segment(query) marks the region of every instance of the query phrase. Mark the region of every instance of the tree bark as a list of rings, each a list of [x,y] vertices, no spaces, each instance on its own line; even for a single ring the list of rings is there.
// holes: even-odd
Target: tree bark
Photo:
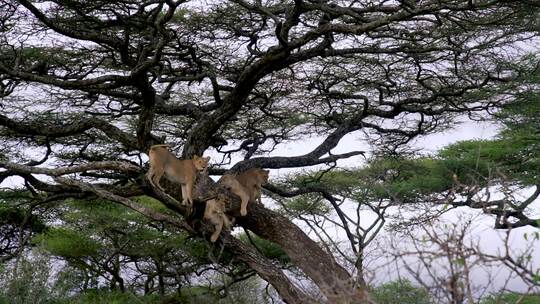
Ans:
[[[243,243],[234,237],[229,235],[226,240],[226,248],[235,255],[237,259],[243,261],[250,267],[257,272],[259,276],[271,284],[276,290],[282,298],[284,302],[294,304],[298,303],[300,304],[304,303],[309,304],[318,303],[315,299],[300,291],[297,286],[295,286],[283,272],[283,271],[272,264],[272,262],[252,248],[250,246]]]
[[[260,204],[251,202],[248,206],[248,216],[237,218],[238,224],[252,231],[258,235],[279,245],[287,254],[294,264],[306,274],[320,289],[321,293],[325,295],[329,303],[370,303],[366,291],[354,285],[354,281],[349,273],[340,265],[335,261],[332,255],[324,251],[316,242],[311,239],[297,226],[288,219],[273,211],[266,208]]]
[[[327,299],[327,303],[371,303],[365,289],[355,285],[353,278],[343,267],[336,262],[331,254],[324,251],[315,241],[311,239],[297,226],[287,218],[273,211],[266,208],[261,204],[254,202],[248,203],[248,215],[241,217],[239,211],[240,202],[238,198],[209,178],[201,176],[194,192],[199,199],[214,196],[219,194],[228,197],[230,203],[226,214],[236,217],[236,224],[250,230],[261,237],[275,243],[281,247],[289,257],[295,266],[304,272],[318,287],[320,291]],[[276,281],[271,272],[266,274],[265,265],[245,252],[245,248],[237,246],[247,246],[238,241],[231,241],[229,236],[228,247],[232,252],[237,254],[264,279],[273,279],[270,281],[276,289],[280,289],[280,295],[284,296],[288,291],[287,286],[281,286],[287,282],[281,278]],[[292,295],[295,299],[293,303],[301,303]]]

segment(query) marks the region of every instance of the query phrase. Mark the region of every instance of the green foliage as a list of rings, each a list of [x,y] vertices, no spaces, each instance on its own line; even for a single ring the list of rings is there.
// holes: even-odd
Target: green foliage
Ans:
[[[268,295],[261,290],[261,281],[257,277],[253,276],[243,280],[232,283],[230,277],[224,276],[221,279],[223,284],[227,285],[224,295],[221,299],[217,299],[213,302],[205,302],[205,303],[228,304],[234,303],[235,304],[252,304],[275,303],[268,299]],[[194,304],[203,303],[203,302],[194,303]]]
[[[206,286],[192,286],[190,287],[182,288],[179,296],[175,296],[174,298],[177,302],[170,301],[170,303],[184,303],[188,304],[209,303],[217,303],[219,299],[219,295],[215,291],[210,288]]]
[[[540,180],[540,160],[538,152],[532,153],[527,152],[530,148],[525,145],[522,141],[515,139],[498,139],[491,140],[462,141],[447,147],[440,152],[443,164],[450,170],[456,174],[461,182],[482,184],[484,180],[491,179],[510,178],[528,184],[533,184]]]
[[[0,304],[36,304],[47,303],[51,298],[48,281],[50,269],[48,257],[37,254],[32,260],[22,258],[18,263],[16,267],[12,265],[3,269],[0,272]]]
[[[536,304],[540,303],[540,295],[524,295],[517,293],[501,293],[492,295],[484,299],[479,303],[484,304],[513,304],[517,303],[524,304]]]
[[[529,85],[529,89],[516,91],[514,102],[507,105],[495,115],[498,121],[504,125],[496,140],[462,142],[451,146],[442,151],[441,155],[449,160],[460,161],[462,168],[469,165],[484,176],[489,174],[488,170],[496,168],[507,177],[524,184],[532,185],[540,183],[540,90],[533,88],[540,83],[540,72],[537,68],[532,74],[526,74],[522,75],[524,84]]]
[[[402,156],[382,156],[372,160],[363,168],[352,170],[335,170],[328,172],[312,172],[293,176],[286,184],[291,187],[311,187],[324,189],[333,194],[338,194],[360,202],[391,198],[412,201],[421,199],[427,195],[443,192],[455,186],[455,178],[462,184],[484,186],[489,181],[504,179],[508,182],[520,183],[526,185],[540,184],[540,92],[536,89],[517,91],[515,101],[507,105],[497,114],[497,118],[504,126],[498,137],[492,140],[471,140],[458,142],[442,149],[436,156],[413,158]],[[319,194],[310,194],[299,198],[287,200],[286,206],[294,214],[326,214],[329,210]],[[524,82],[533,85],[540,84],[540,71],[533,74],[526,74]]]
[[[0,226],[5,225],[18,225],[22,223],[27,215],[24,205],[18,205],[29,199],[28,192],[24,191],[12,190],[14,191],[0,191]],[[46,229],[46,225],[41,219],[34,215],[31,215],[27,222],[28,227],[35,232],[41,232]]]
[[[45,249],[54,255],[66,258],[79,258],[84,257],[97,256],[99,251],[103,247],[98,242],[92,239],[87,235],[73,230],[62,228],[53,228],[43,234],[41,234],[34,239],[34,243],[38,243],[42,245],[44,249]]]
[[[383,304],[425,304],[434,303],[426,290],[412,285],[408,280],[401,280],[385,283],[373,289],[370,294],[372,298],[376,303]]]
[[[244,281],[234,283],[227,288],[227,292],[224,296],[218,294],[217,290],[204,285],[196,286],[184,287],[177,293],[163,296],[155,294],[147,295],[138,295],[132,292],[121,292],[116,290],[112,291],[107,289],[90,289],[74,296],[66,297],[49,298],[47,303],[52,304],[123,304],[127,303],[150,304],[162,304],[173,303],[192,304],[207,303],[226,304],[230,303],[245,304],[249,304],[266,303],[261,295],[256,278],[251,278]]]
[[[172,251],[181,249],[192,248],[197,249],[193,241],[187,241],[185,234],[176,233],[172,234],[148,226],[149,220],[141,215],[126,208],[110,202],[97,200],[89,201],[74,201],[69,202],[69,208],[63,215],[64,221],[63,228],[55,229],[45,235],[39,237],[39,241],[44,241],[45,248],[55,255],[66,257],[76,257],[95,256],[100,248],[109,249],[115,246],[111,242],[123,244],[123,252],[135,257],[161,257]],[[139,202],[150,208],[158,208],[154,200],[140,197]],[[76,243],[80,244],[77,248]]]
[[[20,207],[11,206],[7,205],[0,205],[0,226],[5,225],[17,225],[22,224],[26,215],[26,211]],[[41,232],[46,229],[46,225],[36,216],[32,215],[30,219],[27,222],[31,230],[35,232]]]
[[[12,259],[20,252],[24,252],[24,250],[28,245],[28,241],[34,233],[41,233],[47,229],[45,222],[45,216],[39,212],[39,208],[35,210],[28,207],[33,201],[29,196],[28,192],[22,191],[14,190],[12,191],[0,191],[0,260],[5,261]]]
[[[283,203],[286,214],[294,217],[298,217],[302,215],[324,215],[330,212],[330,208],[325,200],[319,195],[314,193],[311,193],[285,200]]]
[[[494,169],[499,168],[505,163],[511,161],[509,154],[513,149],[501,141],[479,140],[471,140],[469,141],[462,141],[448,146],[441,150],[439,154],[445,166],[450,170],[457,175],[461,182],[468,183],[480,181],[484,177],[488,177],[494,174]]]
[[[58,279],[55,288],[64,290],[68,293],[105,286],[102,278],[112,278],[114,274],[122,276],[125,269],[132,266],[127,263],[136,262],[143,266],[139,277],[133,281],[124,280],[124,288],[141,288],[147,278],[156,278],[153,284],[157,284],[157,271],[162,271],[166,292],[173,290],[168,286],[174,282],[183,281],[201,266],[209,263],[209,246],[199,239],[191,238],[176,228],[162,223],[152,221],[138,213],[117,204],[101,200],[71,200],[62,206],[62,222],[57,223],[55,228],[39,235],[33,239],[34,244],[38,244],[49,253],[67,262]],[[149,208],[160,208],[154,200],[139,196],[139,203]],[[117,280],[109,282],[117,288],[121,287]],[[129,268],[129,271],[140,271]],[[226,258],[224,253],[220,258]]]
[[[122,304],[129,303],[152,304],[159,304],[163,302],[160,296],[156,295],[139,296],[129,292],[123,293],[119,291],[115,291],[100,289],[91,289],[75,296],[62,299],[57,299],[50,302],[52,304]]]
[[[151,209],[158,212],[167,213],[171,211],[165,207],[164,204],[157,200],[153,198],[146,196],[139,196],[137,197],[131,198],[138,203],[143,206]]]
[[[98,278],[89,278],[87,274],[79,268],[70,266],[71,265],[65,265],[61,270],[57,272],[54,278],[50,278],[51,284],[51,292],[56,300],[66,299],[70,296],[78,294],[82,291],[87,290],[98,287]]]
[[[308,172],[292,176],[288,182],[292,187],[301,187],[310,186],[315,187],[322,186],[326,189],[332,192],[347,192],[352,187],[353,187],[359,183],[354,171],[346,170],[335,170],[331,171],[326,171],[320,172],[318,171]]]
[[[453,182],[452,176],[454,172],[439,159],[426,157],[413,159],[392,156],[394,157],[382,157],[371,160],[368,166],[359,169],[337,170],[326,172],[313,172],[294,176],[286,183],[290,187],[311,187],[315,189],[323,189],[333,195],[337,194],[359,202],[371,201],[380,199],[397,198],[405,200],[413,200],[432,193],[443,191],[450,188]],[[317,193],[311,193],[286,200],[284,204],[288,214],[295,216],[306,214],[315,215],[324,215],[330,212],[331,208],[323,197]]]
[[[540,91],[528,90],[518,94],[517,100],[503,109],[499,114],[499,116],[505,126],[500,135],[501,141],[503,141],[512,148],[511,155],[514,161],[509,169],[513,174],[514,177],[525,183],[531,184],[540,183]],[[531,77],[530,81],[537,85],[540,84],[540,72],[538,72]]]
[[[121,227],[125,227],[125,224],[131,220],[135,220],[144,219],[141,215],[120,205],[106,201],[97,199],[92,201],[82,200],[69,200],[67,206],[70,208],[62,215],[68,225],[69,223],[78,224],[76,223],[83,224],[89,229],[94,229],[97,231],[104,231]]]
[[[402,157],[387,157],[373,160],[367,168],[359,170],[360,179],[364,182],[363,187],[369,188],[373,199],[396,197],[404,199],[413,199],[425,194],[442,191],[448,188],[452,183],[451,173],[436,159],[425,158],[409,159]]]
[[[276,244],[272,242],[265,239],[261,238],[256,235],[250,234],[251,239],[256,247],[260,250],[263,255],[268,258],[279,262],[284,265],[288,265],[291,262],[290,259],[284,251]],[[242,232],[238,237],[241,241],[247,244],[251,244],[251,243],[246,234]]]

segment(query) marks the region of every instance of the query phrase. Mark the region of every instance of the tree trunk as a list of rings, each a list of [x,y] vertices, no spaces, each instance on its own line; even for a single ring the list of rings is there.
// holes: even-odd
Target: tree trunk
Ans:
[[[238,224],[252,231],[258,235],[279,245],[287,254],[294,264],[306,274],[319,288],[322,293],[326,296],[329,303],[369,303],[368,297],[365,291],[355,287],[354,281],[349,273],[335,261],[332,255],[324,251],[316,242],[311,239],[297,226],[288,219],[275,212],[265,208],[260,204],[251,202],[248,206],[248,216],[237,218]]]
[[[352,304],[371,303],[365,289],[355,286],[354,280],[348,272],[334,260],[333,256],[322,249],[316,242],[311,239],[297,226],[285,217],[255,202],[248,203],[248,216],[240,217],[240,199],[231,193],[204,174],[200,174],[194,188],[193,195],[200,207],[205,206],[200,202],[222,194],[229,199],[227,214],[236,218],[236,224],[252,231],[261,237],[275,243],[281,247],[290,258],[294,265],[304,272],[318,287],[320,291],[327,299],[327,303]],[[291,282],[282,271],[253,249],[230,236],[226,241],[227,248],[241,260],[245,262],[276,289],[286,303],[313,303],[314,299],[310,299]],[[178,186],[165,182],[167,192],[181,202]],[[208,237],[213,231],[213,227],[203,224],[199,231]]]
[[[250,267],[257,272],[259,276],[271,284],[276,290],[284,302],[292,304],[300,303],[312,304],[317,302],[316,300],[298,289],[283,272],[282,270],[278,268],[269,260],[248,245],[244,244],[233,236],[229,236],[226,241],[226,248],[240,260],[246,263]]]

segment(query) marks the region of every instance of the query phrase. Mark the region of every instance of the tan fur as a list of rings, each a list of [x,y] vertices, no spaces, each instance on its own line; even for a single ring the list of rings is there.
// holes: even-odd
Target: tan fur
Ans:
[[[221,233],[222,229],[225,227],[226,230],[229,230],[231,226],[231,222],[225,213],[226,203],[223,198],[216,198],[206,202],[206,206],[203,218],[211,223],[216,228],[210,239],[212,243],[215,242]]]
[[[247,213],[247,205],[249,201],[254,201],[258,200],[261,204],[261,186],[267,183],[269,171],[261,169],[254,168],[235,175],[229,174],[223,175],[218,182],[224,185],[232,192],[241,198],[241,205],[240,214],[244,217]]]
[[[241,208],[240,212],[243,217],[247,214],[247,205],[250,198],[250,194],[244,186],[237,180],[235,175],[226,174],[219,179],[218,183],[225,185],[227,188],[229,190],[241,198]]]
[[[150,167],[147,174],[147,177],[153,186],[163,190],[159,182],[163,175],[172,182],[179,183],[181,187],[183,203],[191,207],[193,204],[192,191],[197,171],[205,170],[211,157],[200,157],[196,155],[191,159],[187,160],[178,159],[167,149],[168,145],[155,145],[150,147],[149,156]]]

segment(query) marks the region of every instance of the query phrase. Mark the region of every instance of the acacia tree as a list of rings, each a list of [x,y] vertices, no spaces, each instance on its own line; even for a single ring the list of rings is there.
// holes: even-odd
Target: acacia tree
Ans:
[[[521,76],[536,68],[538,59],[527,55],[538,32],[537,1],[445,0],[405,1],[247,1],[241,0],[200,2],[164,0],[142,1],[0,1],[0,74],[2,162],[2,179],[19,175],[36,201],[56,202],[71,198],[101,198],[127,206],[155,220],[166,221],[197,234],[185,221],[186,209],[178,205],[178,190],[169,191],[177,200],[148,185],[144,176],[149,145],[167,142],[183,157],[212,152],[215,156],[210,175],[256,167],[275,169],[325,165],[365,153],[351,145],[345,154],[331,153],[345,135],[356,134],[375,146],[375,151],[397,153],[414,137],[450,127],[457,117],[492,111],[512,100],[521,87]],[[346,269],[290,220],[261,205],[250,203],[246,217],[237,217],[237,224],[280,246],[292,261],[318,288],[325,302],[367,302],[363,280],[354,280]],[[314,301],[270,261],[230,235],[223,240],[225,248],[273,285],[285,302],[310,303]],[[313,149],[305,154],[291,156],[272,153],[277,147],[316,137]],[[161,213],[136,203],[131,197],[144,194],[160,199],[174,214]],[[197,202],[223,191],[205,176],[200,176],[196,192]],[[296,196],[321,189],[280,189],[267,187],[278,195]],[[228,213],[239,216],[237,207]]]
[[[499,236],[502,246],[495,252],[490,252],[480,246],[479,238],[475,237],[471,230],[475,229],[474,222],[480,220],[479,216],[466,215],[454,222],[437,219],[433,222],[425,222],[416,226],[417,230],[405,230],[391,237],[386,253],[394,257],[388,259],[389,264],[398,263],[402,264],[402,273],[398,270],[398,275],[409,275],[419,284],[427,290],[438,303],[474,303],[483,298],[488,299],[487,294],[502,292],[512,288],[510,282],[516,280],[522,283],[523,299],[529,294],[535,296],[540,286],[540,280],[534,258],[539,238],[538,232],[532,233],[529,240],[525,232],[525,242],[520,246],[511,245],[511,233],[519,234],[509,229]],[[513,303],[510,299],[507,303]]]
[[[107,285],[112,290],[126,291],[133,290],[140,291],[146,295],[155,292],[161,295],[179,290],[186,285],[185,278],[211,262],[206,258],[209,254],[200,240],[187,239],[185,234],[159,223],[153,223],[139,214],[117,205],[95,200],[91,202],[72,202],[63,204],[61,225],[57,224],[36,237],[33,241],[55,257],[65,262],[64,276],[80,277],[79,282],[73,282],[70,292],[82,291]]]
[[[26,246],[28,246],[29,241],[35,234],[43,231],[46,227],[42,218],[34,214],[34,209],[39,207],[33,204],[27,204],[26,198],[18,193],[4,192],[0,194],[2,202],[0,205],[0,264],[8,261],[19,256]],[[40,210],[40,213],[46,214],[45,210]]]

